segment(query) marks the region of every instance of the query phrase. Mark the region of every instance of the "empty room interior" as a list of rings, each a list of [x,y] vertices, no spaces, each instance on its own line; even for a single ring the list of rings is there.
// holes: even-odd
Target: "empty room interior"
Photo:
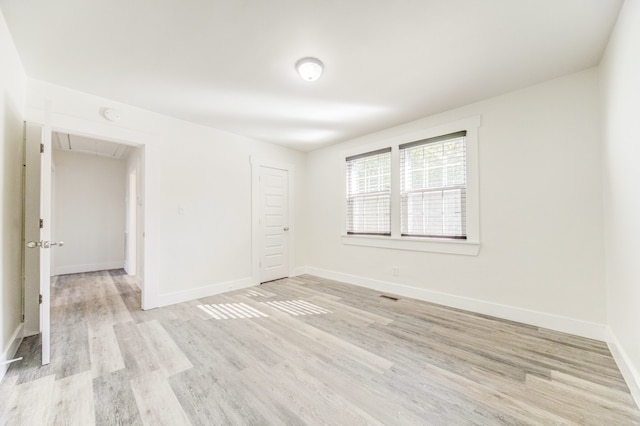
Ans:
[[[0,269],[0,424],[329,424],[442,425],[545,424],[640,425],[640,138],[633,132],[640,117],[640,0],[485,0],[374,2],[247,1],[67,2],[0,0],[0,122],[2,191]]]

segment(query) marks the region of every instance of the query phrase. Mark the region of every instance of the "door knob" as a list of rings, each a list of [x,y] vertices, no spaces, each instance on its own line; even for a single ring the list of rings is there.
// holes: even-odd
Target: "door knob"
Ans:
[[[52,246],[56,246],[56,245],[60,246],[60,247],[64,245],[64,243],[63,241],[57,242],[53,242],[45,241],[43,242],[42,243],[42,247],[45,248],[49,248]]]
[[[284,227],[283,230],[285,231],[289,231],[289,227]]]
[[[60,247],[64,246],[64,242],[62,241],[57,242],[41,241],[35,242],[37,241],[30,241],[25,244],[29,248],[49,248],[52,246],[56,246],[56,245]]]

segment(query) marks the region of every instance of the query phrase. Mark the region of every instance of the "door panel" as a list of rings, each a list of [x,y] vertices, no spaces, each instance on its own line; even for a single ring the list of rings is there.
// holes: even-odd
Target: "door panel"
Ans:
[[[262,244],[260,260],[260,283],[288,276],[289,270],[288,235],[288,171],[261,166],[259,179],[260,185],[260,224],[262,236]]]
[[[40,216],[40,189],[41,183],[40,148],[42,128],[37,126],[25,125],[25,187],[24,191],[25,203],[24,232],[25,236],[24,255],[24,294],[25,336],[40,334],[40,306],[38,301],[40,292],[40,250],[26,248],[26,241],[41,241],[39,224]]]
[[[25,129],[26,158],[25,167],[25,235],[26,244],[25,255],[25,323],[26,333],[35,334],[39,331],[41,335],[42,365],[50,363],[50,247],[59,245],[50,241],[51,217],[51,132],[49,128],[27,123]]]

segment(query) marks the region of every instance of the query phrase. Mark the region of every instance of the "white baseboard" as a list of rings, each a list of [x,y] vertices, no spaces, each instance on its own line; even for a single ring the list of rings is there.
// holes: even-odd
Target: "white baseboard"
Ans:
[[[160,307],[197,299],[226,292],[254,286],[255,284],[251,277],[247,277],[242,279],[224,282],[188,290],[163,294],[157,295],[155,306]]]
[[[123,268],[127,274],[133,276],[137,275],[137,272],[135,267],[131,269],[126,260],[125,261],[123,265]]]
[[[2,357],[0,359],[0,381],[1,381],[9,368],[9,364],[4,363],[14,358],[21,343],[23,339],[23,331],[24,323],[20,323],[14,332],[10,340],[10,343],[7,349],[2,353]]]
[[[621,372],[638,407],[640,407],[640,372],[635,366],[615,335],[610,328],[607,328],[608,334],[608,338],[607,343],[612,354]]]
[[[119,269],[124,268],[124,261],[112,261],[110,262],[106,262],[90,264],[59,266],[52,268],[52,275],[62,275],[78,273],[90,272],[106,270]]]
[[[364,287],[386,293],[390,293],[451,307],[522,323],[584,337],[602,341],[607,341],[607,330],[604,324],[593,323],[547,313],[536,311],[469,298],[390,282],[383,281],[312,267],[305,267],[304,271],[309,274],[324,278],[343,282]]]

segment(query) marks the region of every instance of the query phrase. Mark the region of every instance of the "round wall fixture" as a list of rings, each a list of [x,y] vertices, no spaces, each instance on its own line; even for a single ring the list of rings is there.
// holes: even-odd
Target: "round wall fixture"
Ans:
[[[298,72],[305,81],[314,81],[318,79],[321,75],[323,71],[323,63],[319,59],[311,57],[307,57],[299,60],[296,64],[296,68]]]
[[[104,110],[103,114],[106,119],[113,122],[119,121],[121,117],[120,113],[117,110],[108,108]]]

